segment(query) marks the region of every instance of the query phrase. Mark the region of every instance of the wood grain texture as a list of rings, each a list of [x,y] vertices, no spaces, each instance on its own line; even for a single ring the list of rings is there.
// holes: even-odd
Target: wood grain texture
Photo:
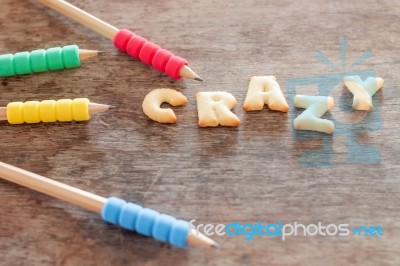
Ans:
[[[247,242],[243,237],[215,237],[223,246],[218,250],[191,249],[179,250],[102,222],[97,215],[7,182],[0,181],[0,265],[317,265],[399,265],[400,233],[399,124],[400,44],[400,5],[398,1],[384,0],[331,1],[325,0],[301,1],[217,1],[213,0],[187,1],[71,0],[71,2],[118,27],[127,28],[189,60],[193,69],[206,80],[202,83],[182,80],[175,81],[116,50],[109,41],[95,33],[29,0],[2,0],[0,11],[0,54],[76,43],[82,48],[106,51],[100,58],[84,61],[79,69],[0,79],[0,106],[16,101],[87,97],[94,102],[116,105],[114,109],[85,123],[62,123],[12,126],[2,122],[0,131],[1,145],[0,160],[8,163],[103,196],[114,195],[188,220],[196,219],[198,223],[264,222],[347,223],[354,225],[381,225],[384,229],[384,237],[293,237],[284,242],[277,238],[259,237]],[[254,75],[275,75],[288,99],[287,80],[337,72],[315,59],[315,52],[321,51],[337,65],[341,66],[338,42],[342,37],[348,41],[347,62],[352,63],[366,50],[371,49],[374,55],[353,70],[372,69],[385,80],[385,87],[378,94],[381,128],[358,135],[356,141],[373,146],[380,151],[380,164],[354,164],[347,161],[348,151],[356,148],[356,142],[349,143],[346,136],[310,135],[315,137],[301,142],[292,131],[293,110],[288,114],[270,111],[266,108],[259,112],[244,113],[241,109],[250,77]],[[227,91],[235,95],[239,104],[234,111],[242,121],[239,128],[198,128],[195,92],[214,90]],[[174,108],[179,122],[175,125],[163,125],[149,120],[141,110],[142,101],[149,91],[162,87],[178,89],[190,100],[187,106]],[[325,150],[315,159],[317,163],[331,153],[333,166],[322,168],[304,168],[298,160],[304,151],[321,148],[324,142],[333,146],[331,151]],[[301,91],[312,94],[316,87],[306,86]]]

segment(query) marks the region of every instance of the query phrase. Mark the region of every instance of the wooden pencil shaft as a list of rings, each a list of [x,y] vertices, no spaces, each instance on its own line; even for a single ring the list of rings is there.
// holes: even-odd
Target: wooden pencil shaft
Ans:
[[[75,21],[87,27],[109,39],[113,40],[115,35],[118,31],[118,29],[111,25],[84,11],[73,5],[65,1],[61,0],[37,0],[42,4],[54,10]]]
[[[79,206],[86,209],[100,214],[103,206],[107,199],[88,192],[87,192],[59,182],[33,173],[7,164],[0,161],[0,177],[13,183],[15,183],[34,190],[59,199]]]

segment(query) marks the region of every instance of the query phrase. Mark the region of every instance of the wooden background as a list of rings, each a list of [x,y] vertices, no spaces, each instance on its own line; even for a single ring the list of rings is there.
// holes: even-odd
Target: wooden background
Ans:
[[[4,181],[0,181],[0,265],[291,265],[399,265],[400,236],[399,117],[400,52],[400,2],[395,0],[339,1],[320,0],[280,1],[226,1],[206,0],[188,1],[70,0],[74,4],[119,27],[128,28],[189,60],[192,68],[206,80],[202,83],[188,80],[175,81],[116,50],[111,42],[95,33],[30,0],[0,0],[0,53],[11,53],[74,43],[85,49],[98,49],[107,52],[99,58],[83,62],[80,69],[0,79],[0,106],[12,101],[89,97],[94,102],[116,105],[115,109],[84,123],[61,123],[11,126],[4,122],[0,126],[1,149],[0,160],[103,196],[114,195],[188,220],[195,219],[197,223],[267,222],[334,223],[348,223],[353,226],[378,225],[384,228],[384,235],[379,237],[354,236],[342,237],[292,237],[286,240],[259,236],[248,242],[243,236],[213,237],[223,245],[219,250],[194,248],[179,250],[102,222],[97,215],[60,201]],[[245,114],[241,108],[246,94],[249,78],[254,75],[275,75],[286,97],[291,98],[286,87],[290,79],[326,74],[342,73],[338,42],[342,37],[348,43],[346,64],[350,65],[364,52],[370,48],[374,55],[352,70],[371,69],[385,79],[385,88],[374,97],[379,104],[375,111],[379,113],[377,130],[361,133],[357,141],[374,147],[381,153],[369,155],[381,161],[373,164],[350,164],[346,157],[351,145],[339,131],[332,136],[310,133],[311,139],[302,141],[292,129],[293,109],[287,114],[265,110]],[[237,128],[198,128],[195,92],[215,90],[231,92],[239,101],[234,111],[243,123]],[[141,110],[142,101],[149,91],[163,87],[174,88],[184,93],[190,102],[187,106],[174,108],[179,122],[175,125],[165,125],[150,121]],[[305,168],[298,160],[304,151],[320,149],[323,143],[332,143],[333,150],[324,150],[314,161],[317,165],[331,154],[333,160],[330,167]],[[335,70],[319,62],[314,56],[320,50],[341,69]],[[302,93],[314,94],[316,86],[299,87]],[[345,95],[343,84],[338,84],[338,91]],[[331,115],[342,113],[338,108]]]

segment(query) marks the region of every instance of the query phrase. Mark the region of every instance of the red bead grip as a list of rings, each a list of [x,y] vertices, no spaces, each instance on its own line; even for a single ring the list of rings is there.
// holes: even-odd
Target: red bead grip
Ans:
[[[175,79],[180,79],[179,72],[184,65],[188,65],[188,62],[184,59],[164,49],[161,49],[158,45],[154,44],[130,31],[126,29],[122,29],[117,32],[114,38],[114,45],[120,50],[127,53],[133,57],[137,58],[142,61],[142,62],[152,66],[159,71],[164,72],[170,76]]]

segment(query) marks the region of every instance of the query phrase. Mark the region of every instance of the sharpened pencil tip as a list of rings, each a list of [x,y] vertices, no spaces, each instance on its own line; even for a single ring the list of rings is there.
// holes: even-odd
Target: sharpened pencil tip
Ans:
[[[90,102],[89,105],[89,110],[90,114],[92,114],[101,113],[106,111],[110,109],[111,107],[111,105],[109,105],[94,103]]]
[[[216,249],[220,248],[221,245],[215,242],[215,243],[212,244],[213,249],[214,248],[218,248]]]
[[[199,232],[194,228],[192,228],[189,233],[188,238],[188,244],[196,246],[204,247],[209,248],[219,248],[220,246],[218,243],[211,239],[207,236]]]
[[[180,77],[184,77],[190,79],[199,81],[203,81],[203,79],[198,76],[195,72],[186,65],[185,65],[180,69],[179,74]]]
[[[99,55],[107,53],[104,51],[97,51],[98,56]]]

